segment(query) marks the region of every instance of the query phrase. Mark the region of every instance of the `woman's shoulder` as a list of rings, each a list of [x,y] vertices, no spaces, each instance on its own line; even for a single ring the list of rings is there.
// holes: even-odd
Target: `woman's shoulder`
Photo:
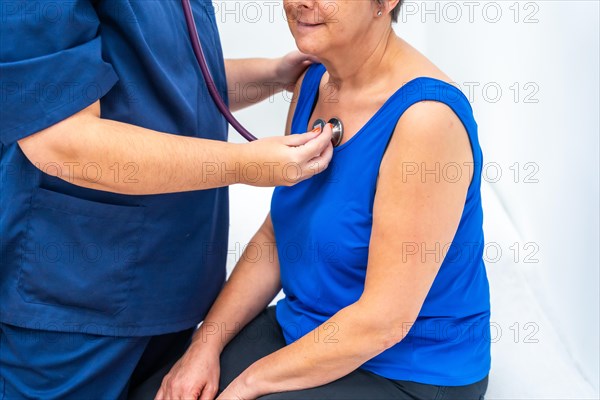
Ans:
[[[417,49],[401,39],[400,50],[398,54],[398,66],[395,70],[393,76],[394,80],[401,84],[407,83],[419,78],[429,78],[450,84],[454,84],[454,80],[439,67]]]
[[[471,107],[467,97],[462,91],[458,83],[454,79],[418,50],[400,39],[402,44],[398,57],[398,66],[391,75],[392,83],[396,88],[401,88],[405,85],[413,85],[421,88],[422,90],[417,92],[425,99],[422,101],[432,100],[436,100],[446,104],[451,103],[457,108],[464,109],[469,112]]]
[[[396,87],[401,88],[406,85],[410,85],[414,87],[404,91],[412,95],[412,99],[417,107],[432,116],[446,114],[449,110],[444,108],[450,108],[454,113],[459,112],[461,119],[469,118],[473,112],[467,97],[461,90],[455,80],[425,56],[407,43],[408,48],[403,55],[404,62],[394,73],[392,78]]]

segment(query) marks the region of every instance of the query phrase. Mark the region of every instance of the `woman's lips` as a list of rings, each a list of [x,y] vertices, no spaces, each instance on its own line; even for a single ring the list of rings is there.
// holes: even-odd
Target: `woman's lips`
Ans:
[[[309,23],[298,21],[297,24],[298,29],[303,30],[312,30],[319,27],[324,25],[324,23]]]

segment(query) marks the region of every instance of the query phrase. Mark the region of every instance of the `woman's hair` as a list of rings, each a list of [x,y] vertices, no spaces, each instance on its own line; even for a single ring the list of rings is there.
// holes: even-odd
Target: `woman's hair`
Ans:
[[[400,0],[398,4],[396,6],[391,12],[392,22],[397,22],[402,4],[403,4],[404,0]],[[386,0],[375,0],[377,3],[381,4]]]

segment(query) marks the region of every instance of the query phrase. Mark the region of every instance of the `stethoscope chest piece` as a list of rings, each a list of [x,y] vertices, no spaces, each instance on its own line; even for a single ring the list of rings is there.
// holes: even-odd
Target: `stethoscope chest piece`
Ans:
[[[332,125],[332,143],[334,147],[339,146],[343,139],[344,128],[343,124],[339,118],[333,118],[329,119],[328,123]],[[313,124],[312,129],[319,127],[324,128],[326,124],[324,120],[318,118]]]

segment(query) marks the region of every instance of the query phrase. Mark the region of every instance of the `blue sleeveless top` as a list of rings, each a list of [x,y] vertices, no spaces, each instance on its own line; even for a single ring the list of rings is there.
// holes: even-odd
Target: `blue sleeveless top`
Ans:
[[[474,159],[474,176],[468,191],[463,214],[453,242],[444,246],[445,258],[417,319],[401,342],[365,363],[362,368],[390,379],[413,381],[432,385],[457,386],[472,384],[486,377],[490,369],[490,309],[488,280],[483,259],[484,238],[482,228],[483,217],[480,192],[482,157],[477,135],[477,126],[468,100],[456,87],[437,79],[422,77],[411,81],[397,91],[354,137],[335,149],[332,162],[326,171],[293,187],[277,187],[272,197],[271,212],[281,271],[281,281],[285,297],[277,303],[277,316],[287,343],[292,343],[325,322],[340,310],[356,302],[363,293],[373,219],[372,215],[377,179],[382,158],[400,117],[413,104],[426,100],[442,102],[450,107],[464,124],[470,140]],[[292,124],[292,134],[306,132],[325,69],[321,64],[310,67],[304,79]],[[398,263],[402,262],[402,248],[398,246]],[[333,329],[330,339],[336,339]]]

